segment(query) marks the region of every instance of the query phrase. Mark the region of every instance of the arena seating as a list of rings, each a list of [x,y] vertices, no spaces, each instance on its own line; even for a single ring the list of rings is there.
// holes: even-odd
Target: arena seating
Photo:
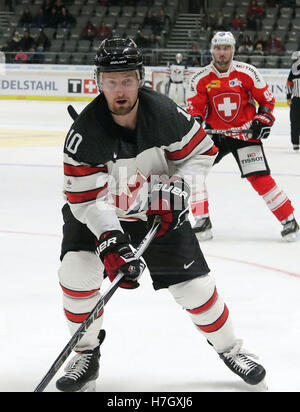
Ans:
[[[252,64],[258,67],[290,67],[290,54],[300,48],[300,7],[292,0],[273,1],[257,0],[257,5],[261,7],[262,13],[253,19],[249,19],[249,0],[207,0],[207,9],[199,11],[195,18],[197,29],[190,28],[188,23],[184,32],[184,15],[180,14],[179,0],[154,0],[136,1],[116,0],[112,1],[90,0],[56,0],[48,3],[59,9],[63,6],[67,9],[68,19],[56,21],[50,13],[44,22],[36,17],[39,10],[44,4],[44,0],[17,0],[15,6],[8,14],[7,24],[3,23],[0,32],[0,50],[8,52],[8,62],[13,62],[13,50],[9,50],[9,45],[16,31],[22,38],[24,30],[28,30],[35,43],[34,50],[36,54],[28,52],[28,62],[67,64],[93,64],[93,57],[100,42],[104,37],[127,36],[133,37],[145,53],[145,63],[153,65],[167,64],[162,58],[170,59],[166,50],[179,49],[191,65],[203,65],[209,52],[211,38],[216,30],[231,30],[237,39],[236,58]],[[22,20],[24,11],[27,7],[32,16],[32,22]],[[41,31],[46,35],[49,41],[45,44],[39,44]],[[237,27],[233,26],[234,20],[238,16],[244,23]],[[85,30],[88,22],[95,28],[94,32]],[[258,52],[255,47],[258,42],[262,42],[262,50]],[[182,40],[178,36],[177,27],[181,28]],[[272,2],[275,6],[271,7]]]

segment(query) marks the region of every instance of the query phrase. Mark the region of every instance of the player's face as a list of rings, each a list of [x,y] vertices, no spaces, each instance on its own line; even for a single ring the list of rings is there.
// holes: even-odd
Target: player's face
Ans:
[[[214,60],[217,65],[221,67],[227,67],[230,63],[233,57],[233,50],[231,46],[229,45],[215,45],[212,52],[213,54]]]
[[[129,71],[126,72],[103,73],[102,78],[102,89],[108,104],[109,109],[115,114],[120,115],[126,115],[131,111],[132,107],[136,101],[138,95],[139,83],[136,71]]]

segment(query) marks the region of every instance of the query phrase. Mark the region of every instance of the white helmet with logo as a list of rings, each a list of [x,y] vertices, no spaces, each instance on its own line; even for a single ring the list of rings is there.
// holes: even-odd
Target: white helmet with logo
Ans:
[[[233,51],[235,50],[235,46],[236,42],[234,37],[232,33],[228,31],[229,32],[217,32],[213,37],[211,41],[211,53],[215,45],[229,45],[232,47]]]

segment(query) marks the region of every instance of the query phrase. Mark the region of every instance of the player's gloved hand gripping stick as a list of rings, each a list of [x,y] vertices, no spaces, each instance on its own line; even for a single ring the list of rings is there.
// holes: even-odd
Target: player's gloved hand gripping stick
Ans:
[[[125,275],[120,271],[119,272],[114,279],[108,288],[84,322],[81,325],[62,351],[45,376],[33,392],[43,392],[54,376],[71,353],[74,348],[81,339],[91,324],[95,321],[105,305],[109,300],[117,289]],[[160,226],[160,218],[156,217],[151,228],[146,235],[134,253],[135,260],[139,260],[154,238]]]

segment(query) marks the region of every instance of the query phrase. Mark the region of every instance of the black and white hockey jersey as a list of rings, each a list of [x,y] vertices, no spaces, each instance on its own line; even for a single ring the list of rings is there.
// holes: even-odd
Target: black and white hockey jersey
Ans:
[[[300,97],[300,60],[297,60],[292,66],[292,67],[287,80],[287,99],[291,99],[293,97]]]
[[[114,122],[103,94],[96,97],[82,112],[73,124],[66,138],[64,148],[64,193],[75,217],[84,224],[98,237],[107,230],[122,230],[118,220],[133,221],[139,219],[146,220],[147,201],[149,188],[156,178],[162,174],[171,175],[175,174],[183,177],[206,174],[212,164],[217,152],[212,140],[189,114],[167,97],[144,87],[139,90],[139,102],[136,129],[133,131],[120,126]]]

